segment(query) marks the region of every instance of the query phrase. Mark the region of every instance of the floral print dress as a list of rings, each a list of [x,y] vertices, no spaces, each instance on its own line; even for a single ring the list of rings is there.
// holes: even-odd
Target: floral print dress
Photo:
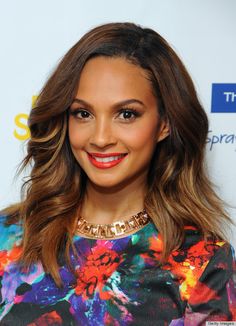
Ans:
[[[75,273],[71,272],[69,268],[61,261],[60,273],[63,283],[63,288],[58,288],[49,274],[45,273],[40,263],[33,265],[29,271],[24,270],[15,262],[21,252],[22,227],[18,225],[5,225],[5,216],[0,218],[0,325],[14,326],[79,325],[83,326],[118,325],[152,326],[156,325],[187,326],[205,325],[205,321],[229,321],[236,320],[236,279],[235,264],[233,248],[224,241],[204,241],[195,227],[186,227],[185,231],[186,235],[185,241],[181,249],[174,251],[164,265],[159,264],[163,243],[160,235],[153,222],[151,222],[135,233],[118,239],[108,240],[98,240],[75,236],[73,240],[76,252],[71,251],[71,260]]]

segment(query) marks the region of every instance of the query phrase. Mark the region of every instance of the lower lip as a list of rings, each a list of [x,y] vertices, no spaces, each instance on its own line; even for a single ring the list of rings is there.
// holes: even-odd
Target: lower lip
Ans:
[[[96,167],[101,169],[105,169],[113,167],[119,164],[127,155],[123,156],[120,158],[119,159],[108,162],[99,162],[94,159],[93,156],[92,156],[88,154],[88,157],[91,163]]]

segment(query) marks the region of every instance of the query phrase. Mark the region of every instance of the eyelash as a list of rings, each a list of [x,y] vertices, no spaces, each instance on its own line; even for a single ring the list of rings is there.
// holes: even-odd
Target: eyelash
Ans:
[[[130,120],[134,120],[132,119],[139,117],[141,115],[136,109],[132,108],[123,108],[119,111],[119,115],[123,113],[128,113],[126,112],[133,114],[133,117],[125,119],[126,118],[122,119],[128,121]],[[75,109],[74,111],[70,110],[70,114],[80,120],[83,120],[88,118],[89,117],[85,118],[78,117],[78,114],[81,113],[85,112],[89,114],[90,114],[87,110],[83,109]]]

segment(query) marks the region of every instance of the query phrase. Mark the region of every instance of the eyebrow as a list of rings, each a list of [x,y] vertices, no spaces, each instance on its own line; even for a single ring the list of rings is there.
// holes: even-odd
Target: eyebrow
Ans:
[[[127,105],[133,103],[137,103],[143,105],[141,106],[145,106],[143,102],[137,99],[132,98],[130,99],[124,100],[116,103],[115,102],[114,107],[119,107],[123,105]],[[76,103],[82,104],[90,108],[93,108],[93,106],[84,100],[77,98],[75,98],[72,103],[73,105],[74,101]]]

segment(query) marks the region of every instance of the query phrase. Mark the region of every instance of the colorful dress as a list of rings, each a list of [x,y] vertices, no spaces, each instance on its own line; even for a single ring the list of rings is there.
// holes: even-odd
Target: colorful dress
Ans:
[[[114,326],[123,325],[147,326],[160,325],[185,325],[189,326],[205,325],[205,321],[229,321],[236,320],[236,275],[233,248],[223,241],[204,241],[195,227],[186,227],[186,239],[181,249],[172,253],[169,258],[168,262],[160,267],[159,261],[162,250],[162,238],[152,221],[135,233],[118,239],[108,240],[90,239],[75,235],[73,240],[77,255],[71,251],[71,259],[73,267],[76,272],[75,276],[66,265],[61,262],[60,273],[64,286],[58,289],[50,275],[45,273],[40,263],[33,265],[29,271],[25,271],[15,263],[21,252],[22,227],[18,225],[4,226],[5,217],[0,217],[0,325],[15,326],[73,325],[90,326],[110,325]]]

